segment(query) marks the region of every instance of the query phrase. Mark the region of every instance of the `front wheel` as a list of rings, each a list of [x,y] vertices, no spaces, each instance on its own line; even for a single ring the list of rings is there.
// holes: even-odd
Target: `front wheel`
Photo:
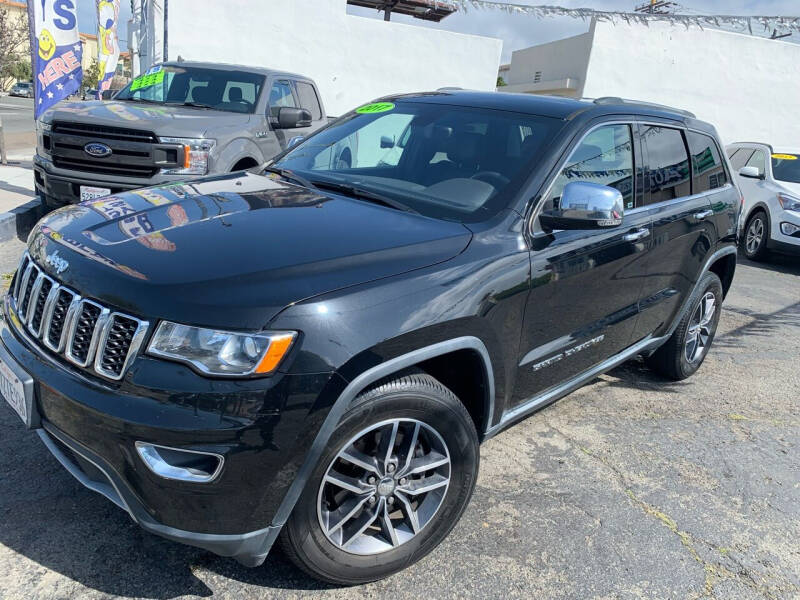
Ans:
[[[335,584],[351,585],[377,580],[405,568],[425,556],[443,540],[460,518],[472,494],[478,470],[479,455],[477,434],[469,413],[451,391],[427,374],[416,372],[379,383],[360,395],[340,423],[281,534],[281,542],[287,556],[302,569],[316,578]]]
[[[744,252],[747,258],[755,261],[759,261],[765,259],[768,253],[767,246],[769,239],[769,231],[766,214],[763,211],[759,210],[750,217],[745,228],[745,234],[743,242],[743,246]]]
[[[704,360],[714,339],[721,312],[723,293],[721,281],[715,273],[708,272],[702,278],[689,304],[689,309],[668,341],[646,360],[650,367],[672,380],[683,380],[695,373]]]

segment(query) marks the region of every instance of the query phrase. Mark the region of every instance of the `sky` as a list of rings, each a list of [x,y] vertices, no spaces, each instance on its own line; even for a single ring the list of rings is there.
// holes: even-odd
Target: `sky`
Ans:
[[[437,24],[399,15],[392,15],[392,20],[419,26],[439,28],[456,32],[497,37],[504,41],[502,63],[510,63],[512,51],[586,32],[589,26],[588,21],[566,17],[538,19],[532,16],[509,14],[496,10],[484,10],[471,8],[465,13],[455,13]],[[685,14],[722,14],[780,16],[800,16],[800,1],[793,0],[681,0],[679,12]],[[556,5],[569,8],[588,7],[598,10],[630,11],[645,0],[603,0],[599,1],[581,0],[514,0],[520,4],[543,5]],[[350,6],[347,13],[382,19],[384,14],[373,10]],[[800,42],[800,34],[784,40]]]

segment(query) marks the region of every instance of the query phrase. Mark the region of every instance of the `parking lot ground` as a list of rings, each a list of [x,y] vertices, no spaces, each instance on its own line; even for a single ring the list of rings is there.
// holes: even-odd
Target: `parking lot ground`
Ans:
[[[422,562],[387,580],[355,588],[330,588],[305,577],[274,551],[263,567],[254,569],[143,533],[119,508],[75,482],[48,453],[35,434],[25,431],[9,407],[0,406],[0,597],[5,599],[142,597],[159,599],[208,597],[229,599],[318,597],[325,598],[647,598],[800,599],[800,261],[777,258],[768,264],[741,262],[724,310],[716,341],[703,367],[692,379],[677,383],[664,381],[637,362],[627,363],[483,445],[481,472],[471,505],[448,539]],[[2,273],[13,270],[22,245],[11,242],[0,247]]]

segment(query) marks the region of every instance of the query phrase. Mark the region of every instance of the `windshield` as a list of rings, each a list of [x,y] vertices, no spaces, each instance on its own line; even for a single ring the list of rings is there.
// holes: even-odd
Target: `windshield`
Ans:
[[[287,169],[314,183],[334,183],[352,186],[390,198],[426,216],[466,222],[484,221],[506,207],[529,175],[532,165],[560,126],[558,119],[502,111],[406,101],[371,104],[343,117],[287,153],[272,166],[279,169]]]
[[[210,69],[187,66],[156,66],[143,75],[134,79],[115,96],[115,100],[149,102],[163,104],[186,105],[212,108],[216,110],[250,114],[254,112],[264,83],[264,76],[251,72]]]
[[[800,160],[798,155],[790,154],[772,154],[772,166],[774,179],[781,181],[795,183],[800,183]]]

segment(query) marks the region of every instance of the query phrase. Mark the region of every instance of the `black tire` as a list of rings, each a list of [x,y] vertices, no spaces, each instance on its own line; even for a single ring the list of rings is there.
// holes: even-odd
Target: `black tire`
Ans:
[[[769,221],[765,211],[758,209],[749,218],[745,227],[741,243],[743,252],[748,259],[755,261],[760,261],[764,260],[768,257],[769,253],[767,246],[770,238],[769,225]],[[754,243],[757,236],[758,242]]]
[[[685,379],[695,373],[703,362],[713,342],[720,316],[723,298],[723,288],[719,278],[714,272],[707,272],[702,278],[688,305],[688,309],[669,340],[654,353],[646,359],[647,364],[654,370],[668,378],[676,381]],[[687,356],[690,347],[688,343],[690,327],[696,324],[701,302],[706,298],[708,294],[713,294],[715,303],[712,317],[708,325],[708,334],[704,345],[690,361]]]
[[[464,406],[451,391],[429,375],[415,371],[376,383],[358,397],[340,422],[287,523],[282,529],[280,543],[287,557],[301,569],[315,578],[337,585],[355,585],[384,578],[413,564],[429,553],[446,537],[462,515],[472,495],[479,468],[479,444],[473,421]],[[418,421],[434,430],[444,442],[451,458],[449,466],[449,483],[436,511],[418,533],[400,545],[379,553],[364,555],[350,553],[332,542],[324,532],[318,516],[318,502],[322,503],[324,478],[345,447],[363,431],[391,419],[406,419]]]

